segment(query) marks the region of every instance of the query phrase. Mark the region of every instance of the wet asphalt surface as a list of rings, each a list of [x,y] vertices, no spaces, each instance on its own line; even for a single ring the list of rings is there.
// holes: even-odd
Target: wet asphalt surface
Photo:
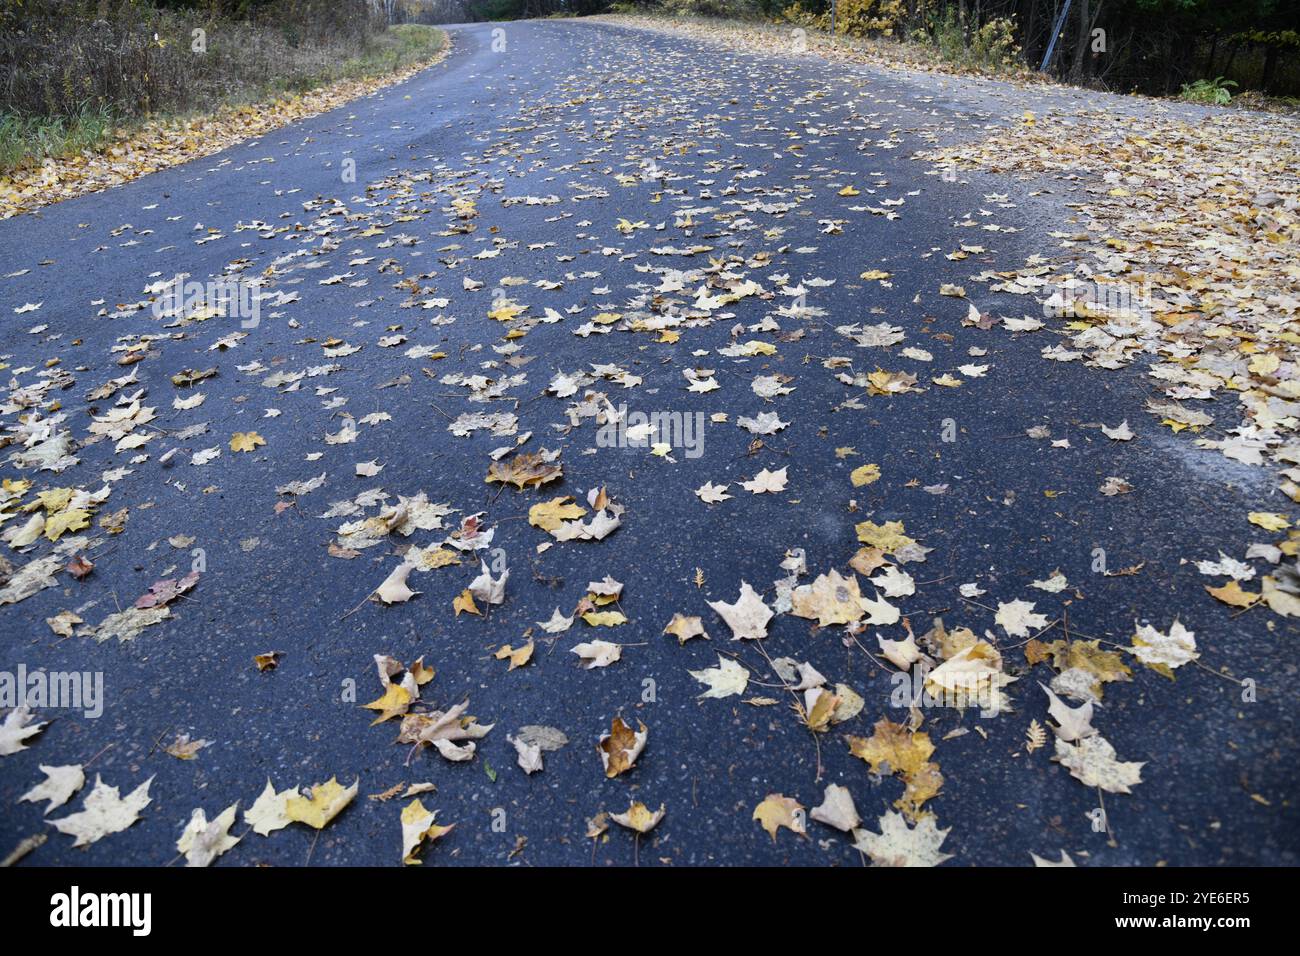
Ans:
[[[957,596],[959,583],[979,582],[988,608],[1021,597],[1078,633],[1127,645],[1136,619],[1164,630],[1176,616],[1195,633],[1206,669],[1181,667],[1174,682],[1135,664],[1132,683],[1110,684],[1095,722],[1125,761],[1146,761],[1141,786],[1105,800],[1114,841],[1091,827],[1098,795],[1022,740],[1031,717],[1046,723],[1046,664],[1029,672],[1018,649],[1006,651],[1015,714],[926,711],[945,785],[932,802],[955,865],[1019,865],[1066,850],[1082,865],[1291,864],[1297,853],[1295,625],[1260,608],[1238,616],[1206,595],[1192,563],[1268,539],[1244,514],[1279,508],[1269,475],[1172,436],[1141,408],[1149,392],[1139,369],[1105,372],[1039,358],[1057,335],[963,328],[966,302],[936,294],[941,282],[965,283],[983,310],[1034,315],[1030,298],[987,296],[968,276],[1059,251],[1047,231],[1069,229],[1068,186],[970,175],[945,183],[911,153],[1019,112],[1003,95],[982,112],[949,87],[815,60],[741,55],[668,36],[566,21],[508,23],[499,53],[489,24],[454,28],[448,59],[403,84],[185,166],[0,223],[0,272],[31,271],[0,281],[0,343],[10,371],[59,358],[77,382],[60,396],[81,439],[89,389],[119,374],[113,346],[163,329],[148,310],[118,319],[96,314],[181,271],[202,279],[243,258],[257,271],[304,247],[327,261],[275,287],[301,293],[226,353],[208,350],[233,324],[192,325],[136,366],[163,433],[209,423],[170,468],[156,460],[173,442],[161,434],[100,510],[132,507],[124,532],[102,538],[86,581],[70,578],[0,612],[0,667],[104,672],[107,707],[98,720],[60,711],[26,751],[0,760],[0,853],[44,828],[40,805],[15,801],[40,779],[38,764],[83,763],[125,792],[152,774],[151,803],[135,826],[81,850],[56,831],[23,865],[174,865],[176,840],[194,807],[248,806],[270,776],[278,786],[360,778],[360,797],[318,837],[304,826],[245,838],[217,865],[398,864],[400,803],[366,799],[401,782],[435,782],[424,802],[457,828],[425,853],[426,864],[631,865],[635,847],[627,830],[586,840],[586,819],[637,800],[668,814],[635,851],[640,864],[860,865],[850,840],[820,824],[770,840],[750,813],[772,791],[815,807],[827,782],[847,785],[868,826],[901,794],[897,779],[874,779],[842,741],[891,716],[889,674],[835,633],[786,614],[772,621],[766,650],[809,662],[866,698],[862,715],[823,736],[820,759],[778,688],[776,707],[706,699],[688,673],[737,652],[758,682],[774,679],[754,649],[733,644],[705,600],[734,601],[742,578],[769,596],[787,548],[804,548],[811,577],[846,563],[856,548],[854,522],[899,520],[931,553],[911,571],[919,593],[896,601],[919,634],[935,615],[983,634],[994,614]],[[702,259],[647,255],[650,246],[699,242],[767,260],[742,271],[771,288],[770,274],[837,280],[808,292],[821,317],[777,320],[797,341],[752,331],[778,354],[739,359],[717,355],[736,323],[757,324],[779,303],[744,299],[671,345],[628,331],[578,338],[572,329],[655,278],[636,266],[700,268]],[[482,618],[452,617],[451,600],[476,573],[470,563],[411,576],[419,597],[391,608],[363,601],[397,562],[392,545],[437,541],[432,531],[339,560],[325,550],[341,520],[319,518],[331,502],[377,487],[484,514],[512,568],[505,602]],[[735,421],[707,426],[703,455],[667,463],[641,449],[595,449],[593,424],[557,432],[569,400],[543,394],[552,375],[612,361],[645,380],[637,389],[596,385],[633,408],[744,415],[773,410],[792,423],[752,456]],[[395,724],[369,727],[376,652],[437,669],[423,697],[442,707],[468,697],[481,723],[496,723],[471,762],[455,763],[393,743]],[[527,381],[487,407],[437,378],[484,373],[504,329],[483,316],[499,277],[562,278],[564,290],[510,287],[517,302],[584,311],[519,338]],[[93,623],[190,564],[190,548],[203,548],[207,569],[170,618],[127,643],[55,638],[43,621],[67,608]],[[484,484],[489,452],[512,439],[447,431],[448,416],[514,410],[533,447],[563,448],[564,482],[525,493]],[[608,574],[621,581],[628,624],[606,634],[578,623],[515,672],[491,655]],[[602,485],[626,508],[622,527],[602,542],[567,542],[536,555],[546,535],[526,522],[529,504]],[[755,227],[678,234],[671,199],[640,175],[649,157],[699,206],[723,206],[728,183],[792,209],[744,212]],[[973,360],[993,367],[960,387],[869,399],[820,365],[831,354],[928,378]],[[629,774],[605,780],[593,744],[618,714],[650,726],[649,745]],[[846,341],[834,326],[889,320],[936,358],[928,367]],[[5,477],[90,488],[129,457],[100,441],[60,476],[0,467]],[[505,737],[529,723],[557,726],[571,741],[529,777]],[[451,303],[437,312],[398,308],[408,295],[374,267],[389,256]],[[445,236],[450,185],[481,185],[474,234]],[[172,373],[214,365],[200,409],[173,411]],[[613,667],[583,671],[569,647],[599,637],[630,645]],[[315,198],[339,199],[366,220],[334,219],[338,248],[321,252]],[[336,362],[342,367],[289,393],[260,384],[267,374]],[[675,612],[700,615],[711,637],[681,646],[661,630]],[[789,470],[784,493],[752,496],[734,484],[764,468]],[[393,416],[347,445],[327,446],[323,436],[373,411]],[[326,485],[278,512],[276,486],[326,471]],[[773,371],[792,377],[793,393],[764,403],[748,382]],[[214,741],[189,762],[160,750],[176,732]],[[688,393],[681,369],[713,367],[720,391]],[[252,454],[231,454],[229,435],[255,428],[268,442]],[[333,336],[364,348],[344,359],[322,359],[319,342]],[[731,481],[732,500],[706,507],[692,489]],[[865,461],[881,465],[881,481],[853,489],[847,474]],[[393,211],[411,189],[436,191],[404,222]],[[1058,567],[1072,585],[1058,596],[1029,588]],[[438,262],[491,246],[492,231],[510,244],[492,259]],[[1096,489],[1108,475],[1127,477],[1135,492],[1106,499]],[[897,220],[847,208],[902,197]],[[1138,440],[1119,445],[1099,431],[1126,418]],[[1067,450],[1024,436],[1036,424],[1071,442]],[[1143,566],[1131,577],[1092,573],[1097,547],[1111,569]],[[961,263],[943,258],[962,241],[988,250]],[[447,352],[437,363],[402,356],[413,344]],[[259,673],[252,655],[281,650],[277,669]],[[892,272],[892,288],[856,278],[872,267]],[[215,444],[223,456],[197,468],[188,455]],[[967,215],[1017,232],[956,228]],[[503,204],[501,199],[556,195],[556,205]],[[618,219],[669,226],[620,235]],[[393,325],[409,338],[400,348],[377,347]],[[1239,677],[1258,681],[1258,701],[1243,704]],[[378,459],[377,478],[354,477],[353,463]],[[264,238],[250,223],[305,226]],[[317,283],[350,270],[366,287]],[[356,184],[339,179],[346,158],[356,160]]]

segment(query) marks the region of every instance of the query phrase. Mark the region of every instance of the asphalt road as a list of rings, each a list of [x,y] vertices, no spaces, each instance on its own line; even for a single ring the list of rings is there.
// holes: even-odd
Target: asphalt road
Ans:
[[[1132,682],[1110,684],[1095,722],[1125,761],[1145,761],[1140,786],[1105,798],[1111,835],[1092,828],[1098,793],[1022,741],[1031,718],[1046,724],[1047,664],[1028,670],[1017,640],[1003,636],[1015,712],[991,719],[947,708],[924,712],[945,786],[931,802],[955,865],[1020,865],[1067,850],[1080,865],[1288,864],[1297,861],[1295,624],[1259,609],[1237,616],[1207,596],[1191,561],[1241,554],[1261,536],[1242,516],[1276,507],[1268,475],[1172,436],[1141,408],[1149,392],[1140,369],[1105,372],[1040,358],[1056,336],[962,327],[968,303],[937,294],[940,285],[1061,251],[1048,232],[1069,229],[1068,186],[969,176],[946,183],[911,153],[1017,115],[1015,96],[981,87],[789,57],[742,55],[667,36],[570,21],[505,24],[453,28],[448,59],[399,86],[182,167],[0,223],[0,274],[0,309],[5,374],[28,386],[52,358],[76,380],[59,398],[79,441],[86,439],[90,390],[130,370],[112,364],[139,335],[163,335],[135,367],[158,434],[143,450],[114,453],[111,440],[82,446],[79,464],[57,476],[0,465],[3,477],[95,489],[104,470],[127,466],[99,513],[131,508],[123,532],[102,537],[89,578],[70,578],[0,611],[0,667],[103,672],[107,705],[97,720],[62,710],[24,752],[0,758],[0,853],[45,828],[40,805],[16,802],[48,765],[83,763],[124,792],[152,775],[151,802],[134,826],[81,850],[56,831],[23,864],[176,864],[175,842],[194,808],[247,807],[270,776],[278,787],[360,778],[360,797],[319,835],[302,826],[245,838],[216,865],[399,864],[401,803],[366,799],[401,782],[435,782],[424,802],[457,828],[423,854],[427,864],[861,864],[849,838],[818,823],[771,840],[750,815],[769,792],[817,805],[827,782],[847,785],[868,827],[900,796],[898,780],[873,778],[842,739],[908,713],[890,706],[891,676],[833,628],[779,614],[763,646],[771,657],[792,656],[864,696],[862,714],[822,735],[819,754],[754,647],[734,641],[705,601],[735,601],[742,578],[770,597],[787,549],[804,548],[810,578],[846,564],[856,549],[854,522],[897,520],[931,552],[912,572],[918,593],[895,601],[920,634],[934,617],[984,633],[999,602],[1022,598],[1079,633],[1128,645],[1136,621],[1195,630],[1204,668],[1181,667],[1172,681],[1134,663]],[[435,542],[446,532],[420,531],[340,560],[326,553],[341,518],[320,518],[331,503],[373,488],[444,503],[491,526],[512,570],[504,602],[482,617],[453,616],[452,599],[476,574],[472,563],[411,576],[419,597],[388,607],[364,600],[396,564],[394,547]],[[805,280],[812,315],[774,315],[787,296],[743,298],[665,344],[649,333],[572,334],[601,311],[632,311],[661,268],[696,269],[727,252],[742,257],[730,267],[771,291]],[[730,415],[706,428],[703,455],[667,461],[638,448],[596,448],[592,421],[562,432],[569,399],[544,392],[553,375],[611,362],[644,380],[637,388],[592,384],[633,408]],[[250,276],[286,255],[271,288],[301,297],[276,308],[226,352],[210,348],[238,327],[225,318],[168,330],[149,310],[106,316],[178,272],[203,280],[244,259]],[[396,724],[370,726],[377,652],[437,669],[423,697],[442,708],[463,700],[492,730],[463,764],[394,743]],[[471,411],[514,411],[533,448],[563,449],[563,482],[523,492],[484,483],[490,452],[513,438],[451,435],[447,419]],[[170,617],[128,642],[54,637],[44,620],[68,608],[94,624],[165,577],[187,572],[196,547],[207,567]],[[626,508],[621,527],[601,542],[556,542],[525,520],[531,503],[603,485]],[[578,623],[553,641],[535,627],[607,574],[623,582],[624,626],[606,631]],[[717,664],[719,650],[739,654],[775,707],[708,699],[688,672]],[[594,744],[617,714],[649,725],[650,741],[631,772],[606,780]],[[829,355],[919,375],[924,392],[870,398],[821,365]],[[509,299],[564,316],[514,340],[527,364],[502,365],[505,327],[485,315],[506,276]],[[627,830],[587,840],[587,819],[635,800],[667,811],[637,848]],[[558,727],[570,741],[525,776],[506,737],[531,724]],[[887,321],[907,331],[900,347],[860,351],[834,327]],[[454,374],[527,377],[486,405],[438,379]],[[584,671],[569,647],[599,637],[628,645],[616,665]],[[767,411],[791,423],[756,452],[734,418]],[[681,645],[660,632],[675,612],[701,616],[711,638]],[[777,352],[743,359],[719,354],[738,323]],[[513,672],[492,653],[534,627],[535,658]],[[785,492],[752,496],[737,485],[763,468],[788,470]],[[929,379],[971,361],[992,366],[986,376],[944,389]],[[766,403],[749,388],[753,376],[780,373],[795,390]],[[324,473],[327,482],[286,509],[276,487]],[[178,732],[213,741],[190,761],[161,749]],[[290,389],[263,386],[268,374],[339,365]],[[323,438],[375,411],[392,417],[335,446]],[[455,195],[476,197],[473,233],[453,234]],[[682,369],[712,367],[721,389],[690,393]],[[172,387],[175,372],[216,366],[220,374],[187,391]],[[980,308],[1019,317],[1024,299],[977,295]],[[733,499],[709,506],[693,494],[704,482],[729,483]],[[252,453],[231,453],[229,436],[255,429],[267,442]],[[1114,444],[1095,426],[1128,419],[1138,440]],[[848,473],[867,461],[881,465],[880,481],[854,489]],[[1096,489],[1110,475],[1126,477],[1135,492],[1110,499]],[[1071,583],[1059,596],[1030,588],[1057,568]],[[674,224],[682,209],[706,207],[690,236]],[[1097,547],[1112,570],[1142,565],[1129,577],[1092,572]],[[987,249],[960,263],[944,258],[962,241]],[[690,257],[648,251],[699,243],[714,251]],[[323,357],[322,341],[362,346],[346,357]],[[173,410],[173,396],[205,392],[199,409]],[[925,367],[896,354],[908,345],[934,353]],[[282,651],[277,669],[259,673],[254,654]],[[441,361],[404,356],[418,344],[447,353]],[[966,581],[986,589],[977,606],[957,595]],[[849,209],[889,201],[897,219]],[[1258,681],[1258,701],[1243,704],[1240,677]],[[891,272],[890,286],[857,278],[869,268]],[[196,467],[190,455],[213,445],[222,456]],[[355,462],[383,464],[376,478],[356,477]],[[1069,448],[1026,437],[1039,424]],[[175,433],[202,421],[209,433],[177,441]],[[401,308],[410,299],[447,298],[435,308]],[[748,330],[773,315],[780,331]],[[419,296],[395,285],[417,276]]]

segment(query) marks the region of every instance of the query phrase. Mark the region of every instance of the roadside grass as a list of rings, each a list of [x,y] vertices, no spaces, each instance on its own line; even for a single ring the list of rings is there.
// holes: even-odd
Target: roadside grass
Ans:
[[[336,71],[328,70],[316,78],[315,82],[297,83],[292,91],[299,92],[341,79],[369,79],[393,73],[433,56],[442,50],[447,38],[445,32],[435,27],[416,24],[402,24],[387,28],[385,32],[376,36],[361,53],[342,62]]]
[[[84,107],[77,114],[66,117],[26,117],[13,113],[0,113],[0,174],[36,162],[48,156],[64,156],[95,147],[110,137],[118,122],[109,110]]]
[[[287,77],[275,77],[246,87],[232,83],[230,92],[211,95],[198,108],[154,112],[134,117],[119,109],[85,104],[72,114],[59,116],[25,115],[10,111],[0,112],[0,176],[39,165],[46,159],[60,159],[101,148],[114,139],[127,137],[141,129],[147,122],[183,119],[292,94],[300,94],[343,80],[363,80],[383,77],[437,56],[448,42],[445,32],[435,27],[402,23],[374,36],[356,56],[322,61],[315,70],[305,73],[298,71]]]
[[[742,34],[762,41],[774,51],[812,52],[835,57],[860,57],[880,65],[957,75],[984,74],[1033,83],[1046,83],[1047,79],[1019,62],[1008,20],[995,20],[967,40],[955,22],[937,25],[933,36],[922,30],[901,38],[854,34],[842,28],[836,35],[829,31],[829,14],[813,15],[792,7],[780,18],[737,19],[699,14],[689,1],[685,13],[671,9],[637,8],[615,3],[609,13],[594,18],[678,27],[723,39],[728,34]]]

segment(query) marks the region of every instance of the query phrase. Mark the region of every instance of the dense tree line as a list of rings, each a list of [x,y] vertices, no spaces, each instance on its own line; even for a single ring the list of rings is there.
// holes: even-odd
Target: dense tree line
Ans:
[[[997,43],[1004,33],[1013,41],[1015,59],[1037,70],[1052,46],[1047,72],[1072,82],[1160,94],[1177,92],[1181,85],[1200,79],[1229,78],[1241,87],[1294,96],[1300,95],[1300,2],[1296,0],[837,0],[836,27],[840,33],[934,42]],[[456,0],[467,20],[503,19],[561,14],[581,15],[614,9],[630,12],[660,10],[692,14],[809,22],[829,29],[832,0]]]
[[[622,11],[655,11],[785,21],[830,29],[832,4],[839,33],[934,43],[942,53],[954,47],[979,50],[981,57],[1008,59],[1076,83],[1161,94],[1176,93],[1183,84],[1222,77],[1242,88],[1300,97],[1300,0],[151,0],[0,0],[0,26],[10,30],[52,11],[94,19],[98,11],[141,6],[216,17],[279,24],[288,35],[310,38],[360,36],[384,23],[491,20]]]

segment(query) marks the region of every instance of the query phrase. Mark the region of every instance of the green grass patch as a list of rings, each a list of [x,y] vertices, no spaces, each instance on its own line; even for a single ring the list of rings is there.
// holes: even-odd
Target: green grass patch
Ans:
[[[393,73],[432,57],[441,51],[447,41],[445,32],[435,27],[416,24],[401,24],[389,28],[373,40],[361,54],[346,61],[341,65],[339,78],[356,79],[366,79]]]
[[[39,162],[46,157],[65,157],[96,146],[108,139],[120,121],[105,109],[85,108],[76,115],[65,117],[24,117],[10,113],[0,113],[0,173]]]

